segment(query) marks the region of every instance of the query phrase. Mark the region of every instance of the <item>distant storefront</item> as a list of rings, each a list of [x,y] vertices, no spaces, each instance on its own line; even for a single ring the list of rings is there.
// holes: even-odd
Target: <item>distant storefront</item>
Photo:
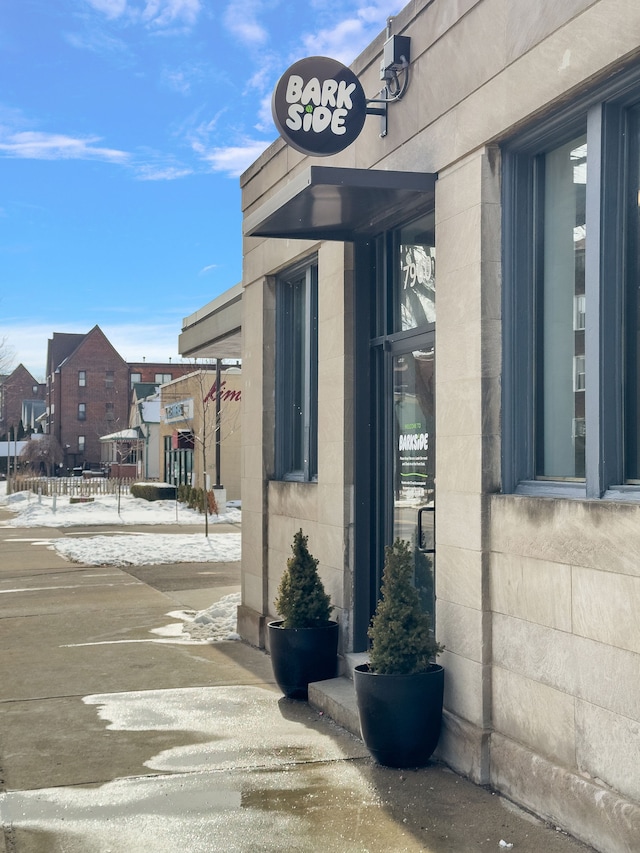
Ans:
[[[242,378],[239,368],[222,369],[219,373],[209,366],[195,369],[192,373],[162,386],[160,391],[162,463],[164,481],[175,485],[186,484],[201,488],[225,487],[227,499],[239,500],[240,496],[240,461]]]

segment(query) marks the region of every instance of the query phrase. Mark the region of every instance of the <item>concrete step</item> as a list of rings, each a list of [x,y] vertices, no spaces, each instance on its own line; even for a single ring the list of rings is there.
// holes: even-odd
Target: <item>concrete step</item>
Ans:
[[[344,675],[336,678],[309,684],[308,697],[309,704],[314,708],[323,713],[343,728],[360,738],[361,734],[353,678],[353,667],[368,662],[368,653],[353,653],[345,656]]]

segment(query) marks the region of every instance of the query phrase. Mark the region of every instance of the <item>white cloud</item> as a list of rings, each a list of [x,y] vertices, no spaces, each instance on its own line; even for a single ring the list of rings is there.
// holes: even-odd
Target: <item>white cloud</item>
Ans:
[[[270,93],[261,99],[258,114],[258,119],[255,125],[255,129],[263,133],[274,132],[274,125],[271,105],[272,103],[272,97]]]
[[[86,0],[96,10],[105,14],[107,18],[112,19],[119,17],[123,14],[127,6],[127,0]]]
[[[24,131],[8,134],[0,137],[0,154],[4,153],[8,157],[43,160],[75,159],[90,160],[100,160],[110,162],[123,163],[129,160],[129,155],[123,151],[95,146],[96,142],[101,141],[99,137],[76,138],[60,134],[31,131]]]
[[[193,174],[192,168],[168,165],[164,166],[160,165],[146,164],[137,168],[137,179],[143,181],[163,181],[176,180]]]
[[[201,0],[147,0],[142,15],[142,19],[158,28],[166,27],[177,23],[181,23],[191,26],[195,23],[201,8]]]
[[[141,8],[128,0],[86,0],[92,8],[102,13],[110,20],[126,16],[133,22],[141,21],[156,28],[165,28],[179,23],[189,26],[194,25],[202,7],[201,0],[144,0]]]
[[[358,3],[351,13],[342,20],[338,20],[334,25],[302,36],[302,43],[304,47],[303,55],[327,55],[349,65],[377,35],[385,29],[387,18],[394,15],[406,5],[406,0],[378,0],[378,2]]]
[[[175,362],[180,361],[178,353],[178,337],[181,330],[180,323],[173,322],[161,323],[151,321],[142,323],[121,324],[117,325],[100,323],[101,328],[109,340],[121,356],[128,362],[142,361]]]
[[[178,339],[181,329],[181,315],[178,311],[180,319],[172,319],[162,322],[150,320],[138,323],[105,323],[97,321],[102,330],[118,352],[127,361],[155,361],[166,363],[170,360],[175,363],[181,361],[178,351]],[[96,323],[96,318],[89,320],[79,320],[73,323],[53,321],[49,324],[38,322],[31,323],[23,321],[13,324],[5,319],[0,327],[0,340],[4,339],[14,354],[13,366],[22,363],[38,381],[45,381],[47,344],[54,332],[87,334]],[[98,317],[101,310],[98,306],[94,312]]]
[[[258,22],[256,11],[256,3],[246,1],[242,3],[232,3],[226,9],[224,17],[224,23],[227,29],[244,43],[252,45],[258,45],[266,43],[269,37],[267,29]]]
[[[198,275],[205,275],[219,268],[219,264],[209,264],[203,268],[199,271]]]
[[[271,143],[271,141],[257,140],[247,140],[244,144],[222,148],[214,148],[202,154],[202,159],[210,165],[213,171],[226,173],[231,177],[238,177],[256,160]]]

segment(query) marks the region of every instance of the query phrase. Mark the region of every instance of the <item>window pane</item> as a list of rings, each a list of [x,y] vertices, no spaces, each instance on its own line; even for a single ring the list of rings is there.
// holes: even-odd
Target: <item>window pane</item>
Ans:
[[[433,211],[399,230],[399,275],[397,283],[395,331],[405,331],[435,323],[435,215]]]
[[[628,270],[626,284],[625,322],[626,330],[624,421],[625,441],[625,483],[640,484],[640,121],[639,110],[633,110],[629,118],[631,145],[628,181],[629,192],[628,201],[628,223],[627,246]]]
[[[289,412],[290,416],[291,446],[291,469],[302,471],[304,467],[305,397],[305,378],[307,371],[307,363],[305,341],[305,291],[304,280],[291,284],[291,341],[292,345],[291,384],[291,404]]]
[[[537,475],[541,477],[583,479],[585,474],[585,384],[587,380],[584,353],[585,284],[584,265],[586,230],[585,204],[586,198],[586,135],[544,155],[543,250],[541,277],[541,317],[542,325],[537,358],[539,422]]]
[[[278,285],[277,306],[277,373],[276,377],[277,413],[277,474],[285,479],[312,480],[317,476],[317,271],[313,265],[298,276],[281,280]]]

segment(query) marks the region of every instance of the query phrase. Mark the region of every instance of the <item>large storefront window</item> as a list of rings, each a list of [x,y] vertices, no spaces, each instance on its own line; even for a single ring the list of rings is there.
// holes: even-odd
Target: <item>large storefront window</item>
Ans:
[[[315,262],[282,277],[277,282],[276,301],[276,474],[281,480],[312,481],[317,478],[317,359],[318,333],[317,310],[317,265]]]
[[[550,490],[594,498],[638,495],[640,482],[640,132],[639,128],[640,74],[632,84],[630,75],[574,106],[564,125],[558,118],[527,132],[504,149],[504,179],[503,430],[503,485],[505,490],[536,494]]]

